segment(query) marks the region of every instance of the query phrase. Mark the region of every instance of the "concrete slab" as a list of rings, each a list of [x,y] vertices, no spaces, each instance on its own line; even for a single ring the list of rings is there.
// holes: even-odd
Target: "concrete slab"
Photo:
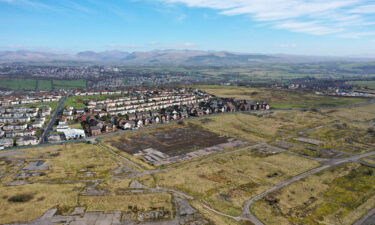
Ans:
[[[76,207],[72,213],[71,214],[72,216],[76,216],[79,215],[83,216],[84,213],[86,209],[85,207]]]
[[[49,164],[45,164],[45,162],[40,160],[39,161],[31,162],[26,166],[22,169],[24,170],[28,170],[32,171],[39,170],[48,170],[50,166]]]

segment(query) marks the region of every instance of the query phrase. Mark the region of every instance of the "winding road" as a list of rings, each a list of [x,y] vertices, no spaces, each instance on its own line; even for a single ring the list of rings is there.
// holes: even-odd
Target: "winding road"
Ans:
[[[264,225],[259,219],[255,217],[253,213],[250,210],[251,205],[255,203],[256,201],[260,200],[269,194],[282,188],[290,184],[300,180],[306,177],[317,173],[328,168],[339,165],[345,163],[358,160],[362,158],[370,156],[375,155],[375,151],[370,152],[359,155],[355,155],[347,158],[341,159],[334,159],[330,161],[329,161],[324,165],[293,177],[280,183],[264,192],[254,197],[246,202],[243,208],[243,213],[241,217],[249,219],[250,221],[256,225]]]

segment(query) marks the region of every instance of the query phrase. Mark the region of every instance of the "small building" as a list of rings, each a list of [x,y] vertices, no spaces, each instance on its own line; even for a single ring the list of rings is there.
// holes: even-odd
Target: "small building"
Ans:
[[[101,134],[101,128],[97,126],[90,126],[89,130],[90,128],[90,133],[92,136],[96,136]]]
[[[65,136],[65,139],[68,140],[80,139],[85,138],[85,134],[84,130],[80,129],[72,129],[68,128],[70,129],[65,129],[63,132]]]
[[[127,115],[127,120],[136,120],[137,119],[137,115],[134,113],[130,113],[128,114]]]
[[[115,125],[111,124],[107,124],[103,126],[103,132],[109,133],[110,132],[115,132],[117,129]]]
[[[0,140],[0,148],[2,147],[4,148],[13,147],[14,143],[13,139],[9,138],[3,138],[1,139]]]
[[[122,126],[122,128],[126,130],[127,129],[131,129],[135,128],[136,124],[135,121],[126,121]]]
[[[50,134],[48,137],[48,141],[52,143],[61,142],[63,140],[60,134]]]
[[[25,137],[22,137],[16,140],[17,147],[18,146],[35,145],[37,145],[39,142],[37,138],[33,136],[29,136]]]
[[[143,127],[144,123],[143,125],[143,120],[138,120],[136,123],[137,127]]]

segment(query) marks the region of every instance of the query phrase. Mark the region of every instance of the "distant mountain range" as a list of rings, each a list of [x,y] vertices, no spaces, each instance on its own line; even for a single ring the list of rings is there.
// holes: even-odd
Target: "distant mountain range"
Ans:
[[[155,51],[138,52],[106,51],[102,52],[86,51],[75,54],[62,54],[45,52],[31,51],[0,51],[0,62],[40,62],[63,61],[91,62],[112,63],[120,63],[132,65],[189,65],[200,66],[209,65],[213,66],[220,65],[230,66],[243,65],[248,65],[260,63],[305,63],[318,62],[341,61],[375,61],[374,59],[366,58],[349,58],[331,57],[311,56],[289,55],[276,55],[260,54],[238,53],[219,51],[178,50],[153,50]]]

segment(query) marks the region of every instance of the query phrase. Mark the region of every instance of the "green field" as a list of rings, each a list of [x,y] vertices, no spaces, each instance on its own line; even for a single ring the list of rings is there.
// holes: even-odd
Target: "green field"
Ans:
[[[36,80],[28,79],[2,79],[0,83],[0,88],[3,88],[15,90],[34,90],[37,85],[37,84]]]
[[[353,81],[349,83],[356,85],[357,85],[364,88],[373,89],[375,90],[375,81]]]
[[[233,86],[226,86],[206,85],[204,86],[196,86],[196,87],[209,93],[215,95],[219,97],[230,98],[243,99],[253,101],[264,101],[270,104],[272,109],[296,109],[307,108],[330,107],[334,107],[362,103],[369,100],[362,98],[344,97],[340,97],[324,96],[307,93],[301,93],[293,92],[282,90],[278,90],[262,88],[252,88]]]
[[[15,78],[13,79],[1,79],[0,86],[0,88],[2,88],[14,90],[39,90],[46,91],[64,89],[79,89],[86,88],[87,86],[87,81],[85,80],[50,80],[28,79],[19,79]]]
[[[40,90],[44,90],[49,91],[47,90],[52,90],[52,82],[49,80],[36,80],[37,84],[37,89]]]
[[[87,81],[85,80],[53,80],[52,84],[53,82],[54,89],[75,89],[86,88],[87,86]]]

